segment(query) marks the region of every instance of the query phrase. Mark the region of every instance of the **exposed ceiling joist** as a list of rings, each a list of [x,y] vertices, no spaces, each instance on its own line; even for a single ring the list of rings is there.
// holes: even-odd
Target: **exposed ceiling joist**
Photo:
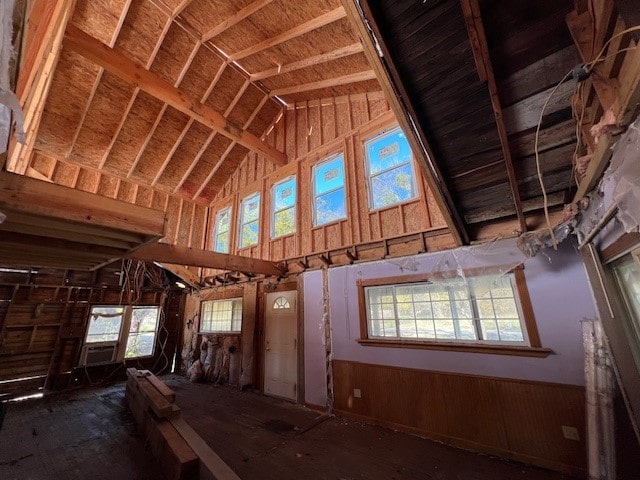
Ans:
[[[238,23],[247,18],[273,1],[274,0],[257,0],[242,8],[236,13],[223,21],[202,35],[202,41],[205,42],[221,34]]]
[[[43,111],[45,102],[61,50],[63,32],[72,15],[75,8],[75,0],[63,0],[56,2],[41,2],[33,6],[44,9],[38,26],[25,57],[16,91],[23,109],[24,123],[24,129],[26,136],[26,143],[22,144],[15,141],[11,142],[10,148],[6,164],[6,169],[15,173],[24,174],[27,170]]]
[[[367,8],[366,2],[362,1],[359,6],[355,0],[341,0],[347,17],[363,45],[365,54],[369,63],[373,69],[386,97],[402,128],[407,134],[407,139],[437,204],[441,210],[452,235],[458,245],[469,243],[469,237],[462,219],[454,204],[447,186],[443,183],[441,174],[434,160],[434,156],[427,140],[414,123],[417,117],[411,105],[403,102],[408,101],[408,97],[401,82],[399,82],[399,76],[388,53],[385,56],[385,62],[378,54],[378,47],[387,50],[378,35],[375,43],[371,36],[371,32],[373,17],[370,13],[363,19],[364,12],[359,7]]]
[[[479,5],[477,0],[462,0],[461,3],[478,72],[481,80],[486,82],[490,97],[502,150],[504,162],[507,172],[509,184],[521,232],[527,232],[527,226],[515,171],[499,98],[497,86],[490,57]]]
[[[68,25],[64,38],[64,46],[90,60],[126,81],[138,87],[142,90],[199,122],[249,149],[265,156],[279,165],[284,165],[287,161],[286,154],[267,144],[254,135],[224,118],[222,114],[205,105],[146,69],[141,65],[125,57],[84,32],[73,25]]]
[[[275,89],[271,90],[270,95],[272,96],[281,96],[327,88],[376,79],[376,73],[372,70],[366,70],[368,71],[359,72],[342,76],[314,82]]]
[[[271,276],[280,276],[287,272],[285,268],[274,262],[236,255],[231,255],[205,250],[159,243],[154,243],[142,247],[129,254],[127,258],[164,263],[193,266],[231,271],[240,271]]]
[[[0,226],[0,264],[25,265],[90,269],[125,255],[133,249],[148,242],[156,241],[164,235],[165,221],[165,212],[158,211],[19,175],[3,172],[0,176],[0,210],[8,217]]]
[[[317,65],[362,52],[364,47],[359,42],[324,53],[313,56],[294,62],[283,65],[279,65],[275,67],[250,75],[250,81],[256,81],[261,80],[312,66]]]
[[[346,13],[343,7],[339,7],[335,9],[278,35],[246,48],[238,52],[231,54],[228,58],[231,63],[239,60],[303,35],[317,29],[346,17]]]

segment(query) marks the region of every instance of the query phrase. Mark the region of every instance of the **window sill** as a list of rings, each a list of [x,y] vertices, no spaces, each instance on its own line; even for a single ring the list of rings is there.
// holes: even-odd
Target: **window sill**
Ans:
[[[445,343],[428,342],[404,340],[362,339],[357,339],[358,343],[365,346],[381,347],[404,348],[423,349],[480,353],[518,356],[539,357],[543,358],[555,352],[548,348],[510,345],[479,344]]]
[[[198,331],[197,334],[200,335],[213,335],[230,336],[234,336],[234,335],[238,336],[242,335],[240,331]]]

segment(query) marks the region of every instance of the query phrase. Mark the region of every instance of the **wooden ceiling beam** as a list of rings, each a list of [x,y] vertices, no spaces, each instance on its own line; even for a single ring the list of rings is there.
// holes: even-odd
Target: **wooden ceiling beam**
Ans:
[[[369,64],[375,72],[387,100],[406,136],[417,162],[453,237],[456,244],[460,245],[469,243],[469,239],[464,222],[457,209],[435,161],[435,156],[424,133],[416,124],[418,117],[410,102],[397,70],[382,39],[366,1],[342,0],[342,4],[355,33],[363,44],[364,52]],[[384,58],[378,55],[378,46],[382,51]],[[376,38],[376,44],[372,37],[372,33]]]
[[[270,95],[273,97],[305,92],[321,89],[328,88],[365,81],[377,79],[375,72],[371,70],[364,71],[333,78],[297,85],[270,90]]]
[[[317,29],[346,17],[346,13],[344,7],[339,7],[335,9],[308,21],[291,29],[271,38],[265,40],[228,56],[229,62],[235,62],[242,59],[303,35]]]
[[[28,167],[42,116],[47,96],[60,53],[64,31],[75,9],[76,0],[42,0],[32,7],[44,9],[38,27],[28,46],[16,89],[23,111],[23,125],[26,138],[24,144],[18,142],[16,136],[12,136],[6,163],[6,170],[21,174],[25,173]],[[0,159],[0,168],[5,162]]]
[[[475,61],[481,81],[486,82],[490,97],[503,156],[513,200],[520,227],[522,233],[527,232],[527,225],[523,210],[522,203],[507,134],[503,118],[502,108],[500,103],[497,86],[494,74],[483,24],[478,0],[461,0],[462,7]]]
[[[280,276],[286,273],[285,269],[277,263],[255,258],[220,253],[211,251],[160,243],[153,243],[142,247],[128,254],[126,258],[164,263],[219,269],[229,271],[243,271],[270,276]]]
[[[127,105],[122,115],[121,119],[111,140],[102,157],[99,169],[103,169],[109,155],[122,129],[137,98],[140,88],[136,86],[128,104]],[[145,66],[146,70],[150,68],[167,34],[172,23],[171,17],[169,17],[165,23],[160,36]]]
[[[179,16],[193,1],[194,0],[182,0],[174,9],[171,13],[172,18],[175,18]]]
[[[202,36],[202,42],[205,42],[221,34],[238,23],[247,18],[273,1],[274,0],[257,0],[242,8],[237,12],[214,27],[206,32]]]
[[[228,148],[223,154],[218,162],[216,163],[203,183],[201,187],[193,198],[195,200],[202,192],[206,187],[213,177],[216,171],[222,166],[223,162],[226,158],[235,144],[233,141]],[[261,101],[252,113],[243,126],[243,128],[247,129],[264,105],[270,98],[268,95],[265,95]],[[201,155],[200,151],[196,161]],[[184,177],[183,182],[187,179]]]
[[[167,108],[167,104],[164,104],[159,112],[153,125],[143,143],[143,144],[127,174],[127,178],[131,178],[148,144],[149,143],[162,119]],[[178,88],[190,67],[198,51],[201,44],[196,42],[187,60],[183,66],[174,84],[175,87]],[[160,169],[160,173],[161,173],[175,151],[194,120],[194,118],[190,117],[187,125],[170,151]],[[155,186],[159,174],[151,181],[151,186]]]
[[[251,150],[259,153],[274,161],[277,165],[283,165],[287,163],[287,158],[285,154],[270,146],[254,135],[227,120],[218,112],[194,99],[190,96],[167,82],[138,63],[122,55],[73,25],[68,25],[64,38],[64,43],[66,47],[92,61],[124,80],[138,87],[142,90],[223,135]]]
[[[156,237],[164,235],[165,213],[154,210],[62,186],[6,172],[0,172],[0,211],[8,210],[38,216],[55,218],[67,222],[77,222],[100,227]]]
[[[361,43],[357,42],[331,51],[313,56],[297,61],[267,69],[254,74],[250,74],[250,81],[258,81],[312,66],[318,65],[348,56],[363,52],[363,47]]]

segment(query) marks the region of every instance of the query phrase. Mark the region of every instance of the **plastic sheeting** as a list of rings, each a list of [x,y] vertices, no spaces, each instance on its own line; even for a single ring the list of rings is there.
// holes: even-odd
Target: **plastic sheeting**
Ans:
[[[617,217],[621,222],[626,232],[636,231],[640,223],[640,117],[631,125],[626,132],[615,145],[610,165],[606,171],[600,184],[600,190],[604,192],[604,202],[606,206],[617,205],[619,210]]]

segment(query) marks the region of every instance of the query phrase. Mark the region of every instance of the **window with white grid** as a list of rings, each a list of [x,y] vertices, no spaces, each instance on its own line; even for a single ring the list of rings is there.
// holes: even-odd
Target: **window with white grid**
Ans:
[[[371,339],[389,339],[427,341],[486,343],[528,345],[527,330],[519,300],[513,273],[501,275],[494,275],[436,280],[425,282],[408,283],[363,287],[366,306],[367,336]]]
[[[200,331],[208,333],[219,332],[240,332],[242,323],[242,298],[234,298],[230,299],[205,301],[201,304],[201,320]]]

